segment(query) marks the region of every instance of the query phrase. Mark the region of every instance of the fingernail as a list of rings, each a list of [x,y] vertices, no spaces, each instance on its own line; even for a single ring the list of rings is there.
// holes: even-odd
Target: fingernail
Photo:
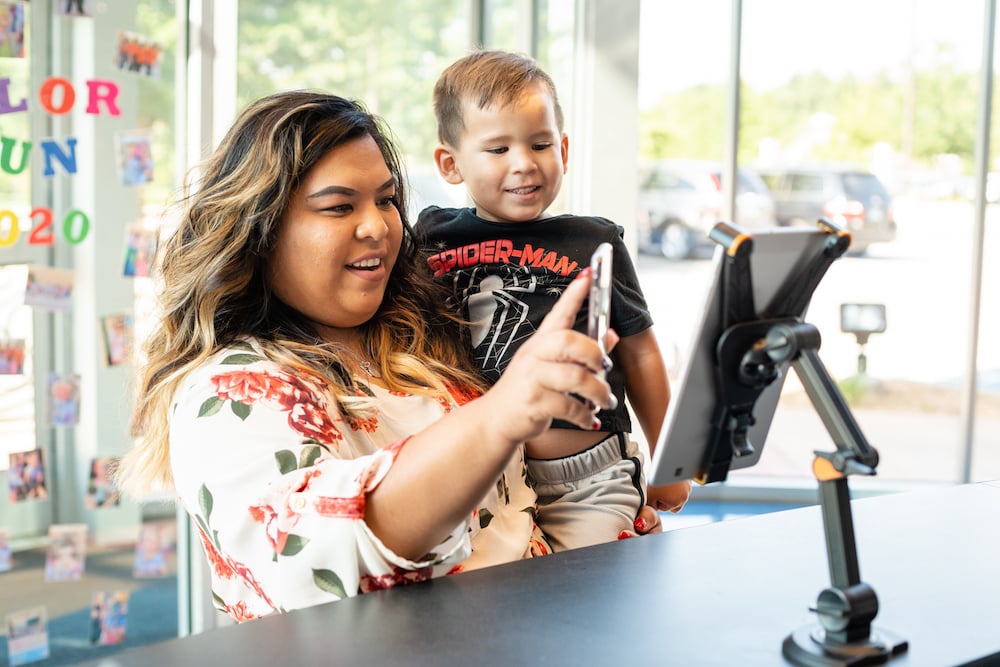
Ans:
[[[591,426],[591,430],[600,430],[601,426],[601,421],[596,416],[592,418]]]
[[[634,536],[626,530],[622,530],[618,535],[618,540],[622,540],[630,538]]]
[[[591,274],[591,268],[588,266],[581,270],[578,274],[576,278],[577,280],[584,279],[589,279]]]
[[[638,517],[634,522],[634,526],[637,532],[645,532],[647,529],[647,521],[642,517]]]
[[[609,409],[613,410],[617,408],[619,403],[617,398],[615,394],[611,393],[609,396]]]
[[[605,372],[609,372],[613,369],[614,365],[611,359],[608,355],[604,355],[602,361],[602,365]]]

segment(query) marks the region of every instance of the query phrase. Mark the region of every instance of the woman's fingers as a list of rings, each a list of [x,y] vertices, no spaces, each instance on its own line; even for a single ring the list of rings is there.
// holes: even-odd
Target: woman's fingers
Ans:
[[[539,326],[537,333],[561,329],[571,329],[578,313],[588,295],[592,272],[589,267],[580,271],[578,275],[565,290]]]

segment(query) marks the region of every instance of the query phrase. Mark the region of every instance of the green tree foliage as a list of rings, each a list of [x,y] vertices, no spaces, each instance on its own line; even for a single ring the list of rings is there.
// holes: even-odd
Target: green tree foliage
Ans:
[[[270,0],[241,0],[239,22],[238,101],[241,107],[260,96],[282,89],[303,88],[318,89],[363,101],[368,108],[386,118],[407,154],[429,157],[437,138],[431,103],[431,91],[437,75],[452,60],[464,52],[468,41],[465,11],[467,3],[450,0],[396,0],[392,2],[305,0],[277,3]]]
[[[888,143],[895,151],[911,150],[914,161],[929,163],[939,154],[956,154],[968,165],[973,157],[979,88],[976,74],[957,70],[949,64],[916,73],[911,81],[894,79],[884,72],[864,80],[851,76],[835,79],[818,72],[797,75],[779,88],[761,91],[741,86],[741,121],[738,159],[746,163],[758,158],[762,139],[775,139],[783,149],[802,147],[801,159],[849,161],[863,164],[871,161],[873,148],[879,142]],[[656,107],[644,113],[640,120],[640,153],[645,160],[675,157],[719,160],[723,153],[726,92],[724,85],[698,86],[665,96]],[[818,114],[829,114],[833,120],[828,133],[820,137],[811,126]]]

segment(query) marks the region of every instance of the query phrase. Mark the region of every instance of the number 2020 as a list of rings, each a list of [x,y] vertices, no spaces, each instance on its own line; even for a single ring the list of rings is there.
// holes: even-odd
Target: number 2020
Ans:
[[[34,223],[28,237],[28,245],[53,245],[55,240],[55,233],[53,229],[53,213],[49,208],[39,207],[31,210],[29,217]],[[89,233],[90,223],[89,217],[82,211],[75,209],[68,212],[62,221],[62,233],[65,240],[71,244],[77,244],[83,241]],[[12,210],[0,210],[0,248],[13,246],[18,240],[21,232],[18,217]]]

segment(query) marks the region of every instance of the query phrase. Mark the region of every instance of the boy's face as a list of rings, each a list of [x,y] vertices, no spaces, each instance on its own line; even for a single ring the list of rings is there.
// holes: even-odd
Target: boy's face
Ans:
[[[435,150],[435,159],[439,170],[446,181],[453,184],[464,182],[480,218],[498,222],[525,222],[545,217],[547,209],[559,193],[563,176],[567,171],[568,139],[558,128],[552,97],[541,83],[532,83],[512,103],[504,107],[492,106],[482,109],[467,101],[463,103],[464,128],[458,146],[443,144]]]

